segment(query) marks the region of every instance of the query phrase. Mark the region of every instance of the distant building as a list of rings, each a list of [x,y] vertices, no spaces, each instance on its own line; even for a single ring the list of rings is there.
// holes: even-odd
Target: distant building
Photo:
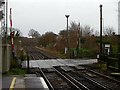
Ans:
[[[120,36],[120,0],[118,3],[118,33]]]

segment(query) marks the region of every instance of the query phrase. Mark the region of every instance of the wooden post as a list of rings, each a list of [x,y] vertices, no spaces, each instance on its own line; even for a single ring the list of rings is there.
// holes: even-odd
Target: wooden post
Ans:
[[[27,73],[29,73],[29,55],[27,53]]]
[[[102,58],[102,5],[100,5],[100,58],[98,62],[101,62]]]

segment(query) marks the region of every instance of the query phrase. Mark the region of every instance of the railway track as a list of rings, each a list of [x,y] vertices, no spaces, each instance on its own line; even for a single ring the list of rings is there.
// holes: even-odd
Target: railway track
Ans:
[[[42,76],[45,80],[47,84],[50,89],[51,90],[57,90],[61,89],[70,90],[72,89],[77,90],[119,90],[120,88],[120,82],[116,80],[114,80],[104,75],[98,73],[92,70],[90,70],[80,66],[71,66],[73,67],[65,66],[56,66],[58,67],[48,68],[39,68],[39,69],[36,73],[36,74],[38,77]],[[27,53],[31,56],[33,60],[47,59],[51,59],[53,58],[48,55],[37,49],[32,47],[28,47],[27,49]]]
[[[36,74],[39,78],[39,75],[43,77],[45,80],[47,84],[50,89],[51,90],[57,90],[61,89],[70,90],[72,89],[77,90],[119,90],[119,88],[116,88],[112,89],[102,84],[101,83],[94,80],[90,78],[87,78],[89,77],[80,73],[79,74],[73,71],[75,69],[71,68],[67,68],[69,67],[65,68],[56,67],[54,68],[44,68],[40,69],[39,67],[39,72],[37,71],[36,73],[38,74]]]
[[[97,72],[86,69],[80,66],[78,67],[79,66],[75,67],[70,67],[66,66],[64,67],[56,67],[57,69],[58,70],[64,74],[66,74],[67,77],[72,78],[73,78],[79,82],[83,83],[86,87],[87,86],[90,90],[102,90],[100,89],[107,90],[119,90],[120,88],[120,82],[111,78],[107,77],[104,75],[97,73]]]
[[[86,70],[85,73],[82,73],[86,76],[87,74],[87,77],[91,78],[100,83],[109,88],[113,90],[119,90],[120,88],[120,81],[117,80],[108,76],[101,74],[92,70]],[[94,77],[91,77],[92,76]]]
[[[86,90],[109,90],[109,88],[105,87],[99,83],[95,81],[91,80],[93,79],[88,78],[83,75],[76,72],[77,71],[73,69],[73,70],[68,67],[69,69],[63,67],[61,68],[62,67],[57,67],[57,71],[58,70],[66,76],[73,81],[77,82],[76,83],[76,84],[80,84],[79,83],[83,85],[84,85],[85,89]]]
[[[38,49],[34,47],[29,47],[31,46],[27,47],[27,53],[31,56],[33,60],[46,59],[55,59],[57,58],[49,55],[45,52],[43,52],[43,51]]]
[[[71,81],[58,71],[56,69],[52,68],[44,68],[42,69],[38,69],[41,71],[36,73],[41,73],[41,77],[42,75],[45,80],[50,90],[60,90],[58,89],[62,90],[60,89],[65,90],[82,90],[80,88]],[[39,78],[39,74],[37,74],[38,76]]]

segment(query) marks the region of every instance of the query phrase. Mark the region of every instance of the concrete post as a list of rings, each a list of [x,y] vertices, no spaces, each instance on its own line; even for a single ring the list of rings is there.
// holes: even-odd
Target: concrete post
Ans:
[[[2,71],[3,73],[9,71],[10,67],[10,58],[11,60],[10,53],[10,49],[11,51],[10,46],[9,44],[5,44],[3,45],[2,46]]]

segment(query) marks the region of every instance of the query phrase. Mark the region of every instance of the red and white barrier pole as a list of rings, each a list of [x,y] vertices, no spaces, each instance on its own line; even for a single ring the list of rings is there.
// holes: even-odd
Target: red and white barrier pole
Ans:
[[[10,31],[11,41],[12,51],[14,57],[14,32],[12,32],[12,8],[10,8]]]
[[[10,32],[12,32],[12,8],[10,8]]]
[[[14,32],[11,32],[11,38],[12,50],[14,50],[14,41],[13,40],[14,36]]]

